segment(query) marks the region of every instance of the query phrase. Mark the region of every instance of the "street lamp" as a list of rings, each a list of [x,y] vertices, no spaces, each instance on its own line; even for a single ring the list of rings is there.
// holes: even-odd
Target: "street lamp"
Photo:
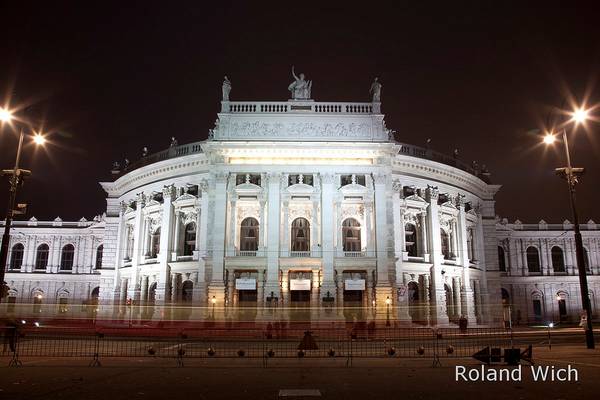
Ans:
[[[585,267],[583,245],[582,240],[576,207],[576,194],[575,187],[578,182],[578,177],[584,174],[584,168],[576,168],[572,167],[567,135],[566,129],[563,127],[560,133],[564,148],[567,166],[555,169],[556,174],[566,180],[568,187],[571,208],[574,226],[574,231],[576,254],[576,258],[578,270],[582,303],[583,310],[588,318],[584,328],[586,337],[586,344],[588,349],[595,348],[590,302],[587,278]],[[588,111],[582,108],[578,108],[573,112],[571,121],[577,124],[585,122],[588,117]],[[551,145],[557,140],[557,136],[552,131],[546,134],[543,140],[547,145]]]
[[[11,169],[2,170],[2,176],[9,176],[9,198],[6,216],[5,227],[0,250],[0,284],[5,285],[4,280],[7,262],[10,237],[10,231],[13,218],[16,215],[23,214],[25,210],[22,210],[25,206],[18,205],[17,210],[15,210],[15,206],[17,191],[23,180],[27,176],[31,175],[31,171],[19,168],[22,147],[25,134],[23,126],[21,125],[19,139],[14,167]],[[4,123],[9,123],[15,118],[9,109],[0,108],[0,120]],[[40,134],[36,133],[33,137],[33,142],[37,145],[43,145],[45,141],[44,137]],[[2,299],[0,296],[0,303]]]
[[[385,301],[386,307],[386,326],[390,326],[390,306],[392,302],[392,301],[388,295]]]

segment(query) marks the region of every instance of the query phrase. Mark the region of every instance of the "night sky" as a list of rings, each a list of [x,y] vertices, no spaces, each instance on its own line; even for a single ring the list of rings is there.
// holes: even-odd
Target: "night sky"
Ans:
[[[331,2],[279,2],[277,8],[253,1],[240,5],[231,2],[193,3],[166,8],[166,3],[100,2],[93,8],[86,3],[14,2],[0,4],[0,94],[13,105],[31,104],[25,116],[51,132],[51,143],[44,152],[26,148],[22,165],[34,171],[19,198],[31,204],[27,217],[77,219],[103,213],[106,197],[97,182],[108,179],[112,162],[126,157],[135,162],[145,145],[153,152],[166,148],[172,135],[182,144],[205,139],[219,108],[223,75],[233,81],[232,100],[287,100],[291,64],[313,81],[313,98],[319,101],[368,101],[370,84],[376,75],[383,84],[382,99],[387,126],[397,131],[397,140],[422,146],[431,137],[433,149],[450,154],[457,147],[463,161],[477,160],[492,172],[492,182],[504,185],[497,197],[497,214],[510,220],[560,222],[570,217],[566,184],[554,175],[553,169],[563,163],[562,153],[544,150],[531,130],[543,126],[551,106],[560,106],[565,97],[592,105],[600,101],[600,15],[592,2],[541,2],[527,7],[489,2],[447,2],[449,8],[439,8],[438,2],[397,2],[402,5],[384,9],[372,2],[326,7]],[[591,218],[600,223],[600,208],[596,205],[600,192],[600,124],[593,123],[571,135],[574,163],[589,170],[578,190],[578,203],[582,223]],[[0,134],[0,167],[11,168],[16,147],[14,135],[5,128]],[[3,182],[0,193],[4,200],[7,185]]]

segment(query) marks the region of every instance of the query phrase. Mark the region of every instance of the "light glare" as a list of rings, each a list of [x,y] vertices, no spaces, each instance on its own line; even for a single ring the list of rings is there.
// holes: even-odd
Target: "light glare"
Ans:
[[[552,134],[548,134],[544,136],[543,142],[548,145],[549,145],[554,143],[556,139],[554,135]]]
[[[0,121],[5,122],[10,122],[12,119],[12,114],[9,110],[2,108],[0,108]]]
[[[46,140],[43,135],[39,134],[35,134],[33,137],[33,140],[36,145],[43,145],[46,141]]]
[[[588,118],[588,111],[582,108],[579,108],[574,111],[572,115],[572,120],[576,122],[577,123],[581,123],[585,122]]]

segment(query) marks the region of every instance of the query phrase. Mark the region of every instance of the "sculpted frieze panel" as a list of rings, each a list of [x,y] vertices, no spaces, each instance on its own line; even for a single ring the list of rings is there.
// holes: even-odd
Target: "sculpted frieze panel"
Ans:
[[[228,136],[243,137],[310,137],[318,138],[327,137],[371,137],[370,124],[353,122],[347,123],[342,122],[334,123],[296,122],[276,122],[272,123],[259,121],[235,121],[230,124],[228,132]]]

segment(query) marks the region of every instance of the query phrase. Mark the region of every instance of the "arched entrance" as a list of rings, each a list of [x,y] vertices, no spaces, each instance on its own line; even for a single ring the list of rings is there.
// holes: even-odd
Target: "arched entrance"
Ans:
[[[422,315],[421,304],[419,296],[419,288],[417,282],[409,282],[407,286],[408,304],[409,310],[409,314],[411,318],[413,323],[417,323],[421,324],[425,323],[424,319]]]

